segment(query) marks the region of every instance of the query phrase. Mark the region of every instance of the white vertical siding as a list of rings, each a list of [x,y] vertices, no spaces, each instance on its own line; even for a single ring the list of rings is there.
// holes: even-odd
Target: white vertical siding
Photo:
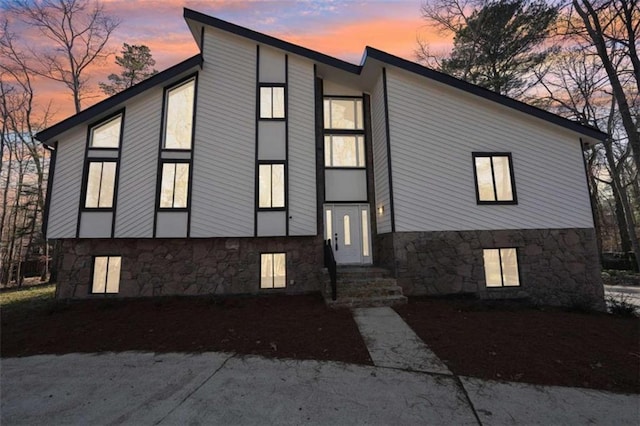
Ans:
[[[51,198],[48,223],[47,238],[76,238],[78,212],[80,200],[84,154],[86,142],[87,129],[86,125],[77,127],[59,137],[58,151],[56,155],[56,161],[53,186],[50,194]]]
[[[204,62],[203,70],[199,73],[196,112],[191,223],[191,237],[211,237],[254,236],[254,203],[256,80],[256,45],[248,40],[208,28],[205,33]]]
[[[309,61],[290,55],[288,62],[288,125],[289,130],[288,153],[288,190],[289,214],[291,218],[289,222],[289,235],[295,236],[310,235],[316,235],[317,231],[316,188],[315,114],[314,95],[314,79],[313,64]]]
[[[581,155],[579,135],[546,122],[444,85],[397,70],[387,70],[391,143],[392,173],[396,230],[403,231],[593,227],[591,212]],[[476,205],[471,151],[504,151],[512,153],[518,205]]]
[[[391,212],[390,207],[387,150],[387,143],[385,114],[384,93],[382,76],[381,75],[373,88],[370,99],[371,105],[372,134],[373,144],[373,166],[374,178],[376,211],[371,213],[376,215],[377,225],[377,234],[392,232],[390,216]],[[377,209],[383,206],[384,211],[382,215],[379,215]]]
[[[115,231],[114,236],[118,238],[152,238],[153,232],[157,169],[162,103],[162,87],[156,87],[135,98],[135,100],[126,106],[124,122],[123,144],[122,145],[117,200]]]

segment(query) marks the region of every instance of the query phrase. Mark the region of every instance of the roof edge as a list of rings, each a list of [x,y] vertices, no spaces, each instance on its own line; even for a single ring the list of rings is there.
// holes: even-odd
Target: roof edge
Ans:
[[[157,85],[167,81],[176,76],[197,66],[202,66],[203,62],[203,58],[201,54],[197,54],[143,81],[86,109],[37,133],[34,137],[45,145],[52,146],[51,139],[63,132],[73,127],[91,119],[98,115],[139,94]]]
[[[368,58],[376,59],[382,62],[431,79],[492,101],[528,114],[576,132],[601,141],[605,140],[609,135],[592,127],[581,124],[577,122],[528,104],[490,90],[443,73],[377,49],[369,46],[365,48],[364,64]]]
[[[287,51],[343,70],[351,73],[358,74],[361,72],[361,66],[353,64],[331,56],[273,37],[205,14],[196,11],[185,7],[182,14],[185,19],[191,19],[200,23],[250,39],[254,41]]]

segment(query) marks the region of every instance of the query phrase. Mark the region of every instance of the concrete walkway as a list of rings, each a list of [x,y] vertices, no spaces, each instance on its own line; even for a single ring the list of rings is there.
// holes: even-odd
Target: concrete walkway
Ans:
[[[623,426],[640,424],[640,395],[625,395],[593,390],[499,382],[456,376],[427,347],[391,308],[365,308],[355,310],[354,315],[376,366],[365,366],[328,362],[286,360],[218,353],[188,354],[113,353],[98,355],[84,354],[54,355],[2,359],[0,365],[0,425],[92,425],[115,424],[146,425],[222,424],[229,425],[295,425],[299,424],[448,425],[561,425],[590,424]]]
[[[446,366],[426,345],[391,307],[376,307],[374,308],[359,308],[353,310],[355,320],[366,344],[372,360],[376,366],[401,369],[420,372],[427,372],[452,375]]]

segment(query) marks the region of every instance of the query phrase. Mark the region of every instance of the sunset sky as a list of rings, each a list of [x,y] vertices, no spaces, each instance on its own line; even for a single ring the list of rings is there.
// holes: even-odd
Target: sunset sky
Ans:
[[[110,51],[117,52],[123,43],[148,45],[156,61],[156,69],[163,70],[197,53],[197,47],[182,16],[185,7],[334,56],[353,63],[359,63],[364,50],[367,45],[413,60],[417,37],[427,41],[435,52],[450,50],[451,40],[428,28],[420,16],[421,0],[370,0],[366,1],[346,0],[256,0],[252,1],[238,0],[181,1],[177,0],[103,0],[107,13],[118,17],[122,22],[110,40]],[[38,87],[37,99],[39,104],[44,105],[51,101],[55,112],[54,122],[73,114],[71,95],[60,84],[41,82]],[[108,74],[117,70],[111,57],[104,63],[91,69],[91,81],[98,95],[97,82],[105,81]],[[83,109],[100,100],[104,96],[98,96],[83,102]]]

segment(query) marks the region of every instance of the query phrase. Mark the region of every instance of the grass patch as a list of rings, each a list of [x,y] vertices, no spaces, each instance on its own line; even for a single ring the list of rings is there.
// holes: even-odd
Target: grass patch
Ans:
[[[23,288],[4,291],[0,293],[0,310],[4,313],[20,311],[26,311],[53,306],[55,303],[55,284],[47,284],[47,285],[23,287]]]

